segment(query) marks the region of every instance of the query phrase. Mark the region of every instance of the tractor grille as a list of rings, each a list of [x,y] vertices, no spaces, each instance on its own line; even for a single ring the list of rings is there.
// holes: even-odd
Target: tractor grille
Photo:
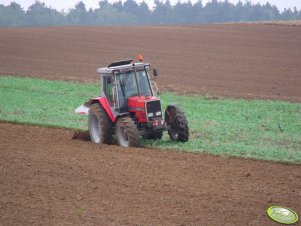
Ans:
[[[162,118],[162,116],[161,105],[160,100],[154,100],[156,101],[152,101],[146,102],[146,110],[147,120],[150,121],[155,118]]]

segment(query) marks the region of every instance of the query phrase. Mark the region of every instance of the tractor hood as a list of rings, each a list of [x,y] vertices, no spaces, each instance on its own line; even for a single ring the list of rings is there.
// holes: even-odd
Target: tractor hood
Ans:
[[[133,96],[128,98],[128,106],[129,110],[140,111],[138,110],[145,111],[145,104],[146,102],[155,101],[159,101],[161,100],[157,97],[151,96]]]
[[[128,98],[128,111],[134,113],[138,119],[139,122],[147,122],[151,121],[156,118],[162,118],[162,114],[161,105],[160,99],[158,97],[150,96],[136,96]]]

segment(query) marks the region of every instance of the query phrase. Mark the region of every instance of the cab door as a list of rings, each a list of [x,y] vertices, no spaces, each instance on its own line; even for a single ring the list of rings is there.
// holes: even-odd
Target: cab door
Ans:
[[[108,102],[110,107],[114,109],[116,108],[116,101],[115,94],[114,90],[115,88],[112,75],[105,75],[104,74],[102,83],[103,87],[103,93],[106,98]]]

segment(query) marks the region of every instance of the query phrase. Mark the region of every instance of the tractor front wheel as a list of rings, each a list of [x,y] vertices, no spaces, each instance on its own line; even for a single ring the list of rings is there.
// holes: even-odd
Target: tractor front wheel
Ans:
[[[126,116],[118,119],[116,125],[116,137],[118,145],[126,147],[135,147],[139,146],[140,138],[140,134],[134,121],[130,117]]]
[[[171,127],[168,131],[168,135],[169,134],[171,140],[175,141],[186,142],[189,140],[189,129],[187,120],[184,114],[178,107],[169,105],[171,106],[168,106],[165,112],[165,119],[166,123]]]
[[[109,117],[105,111],[99,103],[95,103],[90,107],[89,112],[88,120],[89,134],[92,141],[92,142],[96,143],[105,144],[111,144],[114,142],[113,137],[113,124]]]

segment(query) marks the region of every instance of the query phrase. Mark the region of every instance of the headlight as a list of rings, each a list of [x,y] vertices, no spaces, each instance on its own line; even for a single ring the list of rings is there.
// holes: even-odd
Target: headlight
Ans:
[[[156,111],[156,116],[161,116],[162,112],[161,114],[161,111],[157,112]]]
[[[149,117],[153,117],[154,114],[152,113],[148,113],[147,116]]]

